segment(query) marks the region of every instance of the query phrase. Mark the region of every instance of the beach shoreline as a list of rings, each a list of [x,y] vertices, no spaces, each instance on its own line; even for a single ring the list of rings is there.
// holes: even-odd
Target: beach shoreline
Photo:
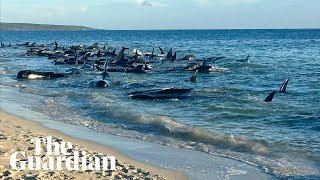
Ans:
[[[189,178],[180,172],[173,171],[156,167],[136,161],[117,151],[109,147],[94,143],[87,140],[83,140],[68,136],[59,131],[47,128],[42,126],[41,123],[28,120],[15,115],[10,114],[1,109],[0,115],[1,113],[0,130],[1,134],[0,147],[1,151],[0,158],[0,176],[5,177],[5,175],[13,177],[24,177],[53,178],[65,177],[70,178],[107,178],[126,178],[139,179],[143,178],[160,179],[187,179]],[[18,150],[31,149],[30,144],[26,139],[29,139],[33,137],[45,137],[47,136],[51,136],[74,144],[76,148],[88,148],[89,152],[114,156],[117,160],[117,170],[115,170],[111,173],[95,172],[78,172],[74,171],[70,172],[64,170],[58,173],[53,173],[49,171],[42,171],[25,172],[21,171],[19,172],[11,169],[9,161],[9,156],[13,153]]]
[[[166,179],[206,179],[217,180],[229,178],[236,180],[249,179],[273,179],[276,178],[264,172],[256,166],[252,165],[230,158],[217,156],[202,152],[189,149],[168,146],[132,138],[129,138],[98,132],[89,128],[76,125],[72,125],[55,120],[41,113],[27,109],[23,104],[18,105],[14,99],[6,98],[1,101],[1,120],[3,110],[10,116],[26,123],[23,127],[31,129],[36,127],[35,131],[45,131],[44,135],[40,135],[45,138],[45,134],[54,136],[56,132],[59,138],[83,147],[89,147],[90,151],[94,147],[95,152],[115,156],[115,158],[132,166],[141,168]],[[6,95],[10,96],[7,90]],[[23,100],[19,98],[20,102]],[[9,127],[15,127],[11,125]],[[146,179],[144,177],[139,178]]]

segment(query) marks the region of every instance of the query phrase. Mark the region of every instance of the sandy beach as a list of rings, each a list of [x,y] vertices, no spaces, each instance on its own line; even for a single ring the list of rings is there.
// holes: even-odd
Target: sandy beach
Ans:
[[[144,164],[131,159],[111,148],[92,143],[92,142],[81,140],[67,136],[57,131],[42,127],[39,123],[32,122],[10,114],[1,111],[0,132],[0,178],[7,179],[13,178],[14,179],[24,179],[28,178],[35,179],[100,179],[169,179],[187,179],[187,177],[180,173],[150,166],[151,165]],[[45,137],[52,136],[54,141],[61,142],[72,142],[74,150],[86,150],[89,155],[105,156],[107,155],[116,157],[116,170],[112,171],[111,170],[103,171],[69,171],[65,169],[61,171],[46,171],[42,170],[38,171],[29,171],[31,170],[22,171],[12,170],[9,160],[13,152],[20,151],[24,151],[28,155],[32,155],[34,152],[34,145],[30,140],[34,138]]]

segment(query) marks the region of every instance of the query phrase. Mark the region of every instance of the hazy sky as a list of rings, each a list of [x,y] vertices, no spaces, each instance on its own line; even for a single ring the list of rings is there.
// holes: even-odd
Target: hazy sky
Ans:
[[[75,25],[83,25],[97,28],[110,29],[218,29],[225,28],[229,29],[256,28],[320,28],[320,0],[0,0],[1,6],[1,12],[0,17],[2,22],[20,22]]]

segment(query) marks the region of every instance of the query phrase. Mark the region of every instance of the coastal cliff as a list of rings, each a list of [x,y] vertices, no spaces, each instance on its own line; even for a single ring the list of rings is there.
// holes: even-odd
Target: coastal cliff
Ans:
[[[0,22],[0,31],[52,31],[67,30],[71,31],[90,30],[96,30],[96,29],[88,27],[82,26],[62,25],[58,25],[40,24],[22,23],[8,23]]]

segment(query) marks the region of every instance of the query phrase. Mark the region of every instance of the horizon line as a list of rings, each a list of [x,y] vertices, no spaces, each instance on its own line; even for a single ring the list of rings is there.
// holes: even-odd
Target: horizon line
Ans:
[[[149,31],[166,30],[201,30],[320,30],[320,27],[312,28],[314,27],[308,28],[310,27],[304,27],[300,28],[182,28],[162,29],[101,29],[93,28],[96,30],[114,31]]]
[[[6,22],[0,21],[0,23],[12,23],[25,24],[44,25],[64,26],[79,26],[81,27],[92,28],[94,32],[94,30],[98,30],[115,31],[150,31],[165,30],[163,31],[169,30],[167,31],[174,30],[316,30],[320,29],[320,27],[291,27],[287,28],[279,27],[270,27],[260,28],[256,27],[248,28],[173,28],[153,29],[120,29],[104,28],[100,28],[83,25],[79,25],[63,24],[57,24],[39,23],[19,22]]]

